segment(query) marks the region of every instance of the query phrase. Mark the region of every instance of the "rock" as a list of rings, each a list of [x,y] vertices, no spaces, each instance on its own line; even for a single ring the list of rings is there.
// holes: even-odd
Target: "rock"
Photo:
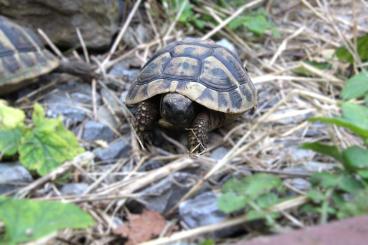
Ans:
[[[110,142],[114,140],[114,132],[106,125],[102,123],[95,121],[90,120],[85,124],[83,132],[82,139],[86,141],[91,143],[97,140],[103,140],[109,143]]]
[[[217,161],[222,159],[229,151],[230,150],[226,148],[221,146],[221,147],[216,148],[214,151],[213,150],[210,156],[211,159],[212,157],[212,159]]]
[[[314,161],[309,161],[309,162],[299,165],[297,165],[289,167],[283,169],[283,171],[290,173],[299,174],[307,174],[315,172],[319,172],[331,170],[339,166],[338,165],[338,164],[327,163],[323,163]]]
[[[284,153],[285,153],[289,161],[290,162],[295,164],[298,163],[304,163],[308,161],[311,161],[316,154],[316,153],[310,150],[307,150],[299,148],[295,146],[291,146],[286,148]],[[297,144],[296,142],[295,144]]]
[[[113,35],[118,31],[120,18],[119,1],[115,0],[81,0],[77,1],[69,0],[55,0],[51,1],[47,0],[20,0],[16,1],[8,0],[2,0],[0,3],[0,13],[14,20],[19,24],[36,30],[39,28],[45,32],[55,44],[64,47],[71,48],[80,47],[80,42],[76,33],[76,28],[79,28],[87,47],[95,49],[104,48],[108,47],[111,43]]]
[[[302,110],[294,109],[282,109],[278,111],[273,113],[266,119],[265,120],[266,123],[272,123],[284,125],[297,124],[301,123],[305,121],[309,118],[315,115],[315,110],[313,109],[306,109]]]
[[[285,180],[286,182],[286,183],[295,188],[298,190],[303,191],[308,191],[310,189],[311,185],[312,184],[308,181],[302,178],[292,178],[294,179],[289,179]]]
[[[217,197],[215,193],[211,192],[206,192],[199,195],[192,199],[186,201],[180,204],[179,209],[180,220],[185,223],[185,225],[192,229],[202,226],[219,223],[227,219],[226,215],[218,209],[217,204]],[[237,227],[230,228],[215,232],[215,236],[221,237],[229,235],[239,228]]]
[[[0,194],[1,194],[14,190],[27,184],[33,180],[32,176],[30,174],[27,169],[26,169],[21,165],[17,163],[0,163]]]
[[[143,164],[139,170],[140,171],[144,171],[142,172],[150,171],[161,167],[165,164],[162,161],[153,159],[149,159],[148,161]]]
[[[119,127],[117,119],[116,119],[112,113],[108,108],[108,107],[104,105],[99,107],[97,113],[97,117],[99,121],[100,122],[108,126],[112,129],[116,131],[119,131]]]
[[[77,81],[74,81],[61,85],[57,87],[52,91],[46,95],[42,102],[47,107],[46,116],[56,118],[54,117],[62,116],[66,125],[73,125],[77,124],[81,122],[92,114],[90,106],[92,104],[91,87],[90,85],[79,83]],[[101,97],[97,96],[97,103],[100,103],[100,98]]]
[[[236,54],[238,53],[233,43],[232,43],[226,39],[224,39],[224,38],[216,42],[217,44],[222,46],[228,49],[234,53]]]
[[[122,37],[122,39],[126,45],[132,48],[137,46],[140,44],[147,42],[153,38],[153,33],[152,29],[149,25],[141,23],[136,24],[132,23],[127,29],[127,30],[126,34]]]
[[[125,103],[127,95],[128,95],[128,91],[125,91],[121,94],[120,99],[122,103]]]
[[[113,142],[106,148],[98,148],[94,150],[95,155],[97,160],[102,161],[105,163],[112,163],[112,162],[120,157],[127,156],[131,149],[131,146],[130,141],[128,137],[123,137],[119,139],[118,139]]]
[[[327,163],[320,162],[314,161],[310,161],[306,163],[305,162],[304,166],[308,171],[313,172],[319,172],[328,171],[333,169],[339,166],[339,164]]]
[[[188,173],[181,172],[177,172],[166,178],[162,180],[141,192],[141,200],[143,200],[147,208],[158,212],[163,213],[171,209],[184,194],[192,187],[196,180],[196,176]]]
[[[63,185],[61,189],[61,193],[64,195],[82,195],[87,188],[88,188],[88,184],[84,183],[70,183]]]
[[[121,79],[129,83],[133,82],[137,77],[140,71],[139,69],[132,69],[128,68],[128,64],[127,64],[124,62],[119,62],[111,68],[111,70],[107,73],[110,75]]]

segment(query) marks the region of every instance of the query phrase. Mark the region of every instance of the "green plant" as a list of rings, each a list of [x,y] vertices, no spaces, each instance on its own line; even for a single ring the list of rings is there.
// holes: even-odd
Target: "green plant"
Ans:
[[[249,220],[265,218],[269,225],[276,228],[277,226],[273,219],[278,216],[276,212],[271,213],[268,209],[281,201],[280,196],[284,189],[282,185],[282,180],[277,176],[266,174],[254,174],[254,175],[245,177],[239,180],[234,178],[225,183],[222,189],[222,193],[218,199],[218,206],[220,210],[226,213],[232,213],[236,211],[242,210],[246,213]]]
[[[5,224],[5,234],[0,237],[0,244],[7,244],[9,245],[22,243],[36,240],[56,232],[61,229],[70,228],[86,228],[94,225],[94,221],[89,214],[85,212],[75,205],[53,201],[19,200],[6,197],[0,195],[0,220]]]
[[[341,94],[343,100],[345,100],[341,105],[342,116],[338,117],[316,117],[309,120],[313,122],[317,121],[330,124],[348,129],[362,139],[363,145],[354,145],[344,148],[334,145],[325,144],[320,142],[304,143],[302,147],[331,157],[342,164],[342,168],[334,173],[319,173],[315,174],[311,177],[312,187],[308,194],[312,202],[304,207],[304,211],[312,212],[320,214],[320,222],[324,223],[333,218],[345,218],[345,217],[368,213],[368,198],[366,194],[368,193],[368,151],[367,147],[368,143],[368,106],[346,101],[352,99],[360,99],[367,97],[368,91],[368,73],[363,71],[348,80]]]
[[[197,14],[193,11],[193,5],[190,1],[186,0],[162,0],[163,4],[169,16],[176,16],[177,12],[178,14],[182,7],[183,9],[181,14],[179,17],[178,22],[182,24],[187,26],[192,25],[199,29],[203,29],[205,25],[205,20],[203,20],[201,15]]]
[[[357,38],[355,49],[358,55],[359,55],[362,62],[366,62],[368,59],[368,34],[362,36]],[[353,56],[346,47],[342,46],[336,50],[336,55],[338,59],[345,62],[352,63],[354,62],[354,60]],[[350,40],[353,42],[354,42],[354,40]]]
[[[280,34],[278,30],[274,24],[269,18],[266,11],[263,9],[259,9],[259,10],[249,13],[248,14],[239,16],[229,23],[229,28],[233,30],[235,30],[241,27],[244,27],[251,32],[258,36],[262,36],[268,32],[272,32],[270,33],[277,38]]]
[[[79,146],[77,139],[74,134],[64,127],[61,118],[55,119],[50,119],[46,118],[43,108],[38,104],[34,105],[32,117],[32,122],[28,124],[25,123],[25,114],[22,110],[10,107],[4,102],[0,100],[0,158],[15,156],[18,152],[20,161],[25,167],[31,170],[35,170],[41,175],[45,175],[57,167],[64,162],[73,158],[77,155],[83,152],[83,148]]]

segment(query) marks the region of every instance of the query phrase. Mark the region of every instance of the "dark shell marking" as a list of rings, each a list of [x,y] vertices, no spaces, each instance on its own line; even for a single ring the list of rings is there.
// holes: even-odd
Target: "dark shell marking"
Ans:
[[[0,94],[9,92],[19,87],[29,79],[33,78],[46,73],[56,68],[59,64],[59,60],[48,51],[43,48],[41,43],[36,34],[16,24],[4,17],[0,16]]]
[[[159,94],[171,92],[179,93],[210,109],[227,113],[241,113],[256,106],[256,91],[246,71],[242,66],[238,57],[230,51],[225,48],[210,41],[206,41],[195,39],[184,39],[184,40],[172,43],[165,48],[159,51],[146,63],[136,81],[130,88],[126,101],[127,105],[133,105]]]

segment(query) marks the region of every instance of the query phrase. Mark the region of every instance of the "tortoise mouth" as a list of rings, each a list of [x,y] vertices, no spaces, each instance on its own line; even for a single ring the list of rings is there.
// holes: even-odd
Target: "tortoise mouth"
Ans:
[[[180,127],[185,127],[189,126],[194,118],[195,114],[195,107],[193,102],[188,98],[184,96],[177,93],[168,93],[163,96],[161,100],[160,110],[161,116],[164,120],[173,125]]]

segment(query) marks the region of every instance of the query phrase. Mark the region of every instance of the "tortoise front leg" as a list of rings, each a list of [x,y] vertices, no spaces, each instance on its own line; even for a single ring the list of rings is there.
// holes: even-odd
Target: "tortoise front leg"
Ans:
[[[189,131],[188,136],[188,145],[191,153],[198,153],[206,149],[208,142],[208,132],[219,127],[223,124],[225,117],[223,113],[216,112],[212,111],[205,111],[197,114],[195,118],[192,123],[192,127]]]
[[[137,110],[135,114],[135,125],[134,125],[137,132],[138,137],[143,141],[141,142],[145,144],[147,143],[151,144],[152,143],[152,139],[153,129],[158,120],[159,114],[156,104],[152,101],[148,100],[149,101],[144,101],[139,103]]]
[[[191,129],[189,130],[188,137],[188,145],[191,153],[198,153],[202,151],[207,148],[206,147],[208,142],[208,135],[210,120],[209,113],[207,112],[200,112],[195,118],[193,121]]]

